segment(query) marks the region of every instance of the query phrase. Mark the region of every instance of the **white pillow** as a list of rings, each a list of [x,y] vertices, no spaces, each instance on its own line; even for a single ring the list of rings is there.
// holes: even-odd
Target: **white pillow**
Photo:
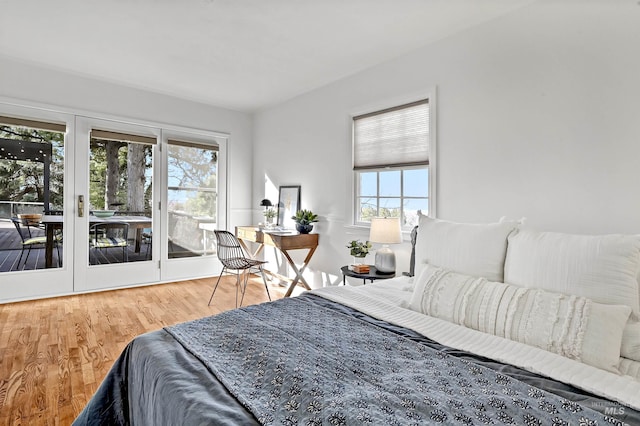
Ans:
[[[495,281],[503,281],[503,275],[505,256],[507,249],[507,237],[520,223],[516,221],[502,221],[498,223],[480,224],[457,223],[443,220],[433,219],[420,214],[417,239],[415,250],[415,276],[419,275],[427,263],[469,275],[483,277]]]
[[[599,303],[631,306],[635,318],[640,312],[640,296],[637,278],[640,271],[640,236],[632,235],[609,235],[595,236],[521,230],[509,236],[504,275],[504,281],[518,286],[542,288],[547,290],[586,297]]]
[[[530,345],[600,368],[617,373],[623,330],[631,312],[629,306],[600,304],[583,297],[561,294],[533,288],[524,288],[502,283],[488,281],[484,278],[465,275],[428,265],[416,279],[410,305],[411,309],[470,328]]]
[[[627,325],[624,330],[622,343],[621,350],[621,356],[637,361],[640,361],[640,322],[636,321],[629,321]]]

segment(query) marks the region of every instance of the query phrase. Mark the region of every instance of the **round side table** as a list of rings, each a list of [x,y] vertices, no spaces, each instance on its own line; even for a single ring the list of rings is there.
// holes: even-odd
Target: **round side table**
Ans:
[[[341,271],[343,276],[343,285],[346,285],[346,276],[363,279],[363,285],[366,285],[366,280],[370,280],[371,283],[375,280],[387,279],[395,277],[395,273],[379,273],[373,265],[369,265],[370,267],[370,272],[366,273],[358,273],[350,270],[348,265],[341,267]]]

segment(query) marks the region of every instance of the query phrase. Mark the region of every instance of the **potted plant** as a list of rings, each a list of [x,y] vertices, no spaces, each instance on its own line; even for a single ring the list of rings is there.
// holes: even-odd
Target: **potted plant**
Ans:
[[[354,257],[354,264],[357,264],[356,258],[365,258],[369,252],[373,245],[368,241],[362,242],[359,240],[352,240],[346,247],[350,249],[350,255]]]
[[[273,221],[273,219],[277,214],[276,210],[272,208],[268,208],[264,210],[263,214],[265,218],[267,225],[271,225]]]
[[[297,211],[295,215],[291,217],[296,223],[296,230],[302,234],[308,234],[313,228],[313,223],[318,221],[318,215],[314,214],[311,210],[302,210]]]

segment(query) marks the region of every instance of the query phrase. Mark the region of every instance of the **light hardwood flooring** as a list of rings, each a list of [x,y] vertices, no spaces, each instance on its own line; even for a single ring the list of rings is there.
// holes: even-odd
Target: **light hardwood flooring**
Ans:
[[[0,425],[70,425],[95,391],[127,343],[137,335],[173,324],[219,313],[235,307],[235,277],[227,276],[222,280],[211,305],[207,304],[217,277],[144,287],[0,305]],[[260,303],[268,300],[262,280],[254,276],[249,283],[243,305]],[[283,297],[285,288],[269,285],[273,300]]]

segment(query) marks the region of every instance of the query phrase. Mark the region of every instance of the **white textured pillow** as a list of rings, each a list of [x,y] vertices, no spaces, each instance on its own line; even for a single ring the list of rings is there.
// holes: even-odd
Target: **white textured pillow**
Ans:
[[[640,270],[640,236],[632,235],[611,235],[595,236],[521,230],[509,236],[504,275],[504,281],[518,286],[542,288],[547,290],[586,297],[599,303],[631,306],[636,317],[640,312],[640,298],[638,280],[638,274]]]
[[[477,330],[534,346],[600,368],[617,373],[623,330],[631,312],[629,306],[600,304],[583,297],[566,295],[533,288],[524,288],[502,283],[488,281],[484,278],[465,275],[428,265],[416,279],[410,305],[410,309]]]
[[[637,361],[640,361],[640,322],[636,321],[629,321],[627,325],[624,330],[622,343],[621,350],[621,356]]]
[[[415,248],[415,276],[419,275],[427,263],[469,275],[484,277],[493,281],[503,281],[504,262],[507,249],[507,237],[520,223],[516,221],[502,221],[498,223],[478,224],[459,223],[430,218],[420,214],[417,240]]]

